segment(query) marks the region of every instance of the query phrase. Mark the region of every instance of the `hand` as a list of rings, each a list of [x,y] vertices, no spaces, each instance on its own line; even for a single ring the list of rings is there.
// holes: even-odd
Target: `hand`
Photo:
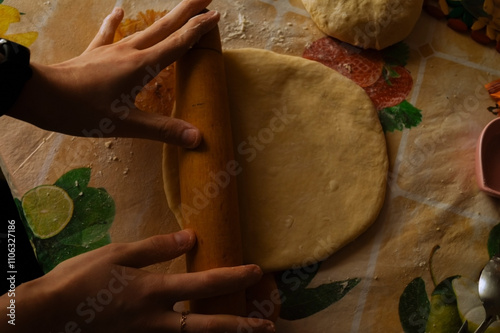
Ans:
[[[201,132],[192,125],[181,120],[141,111],[134,106],[135,95],[162,69],[166,67],[180,57],[207,32],[215,27],[219,19],[219,13],[212,11],[200,14],[212,0],[184,0],[171,11],[147,29],[113,44],[113,38],[116,30],[124,15],[123,10],[116,8],[104,21],[100,30],[85,52],[81,55],[62,63],[49,66],[32,63],[33,76],[26,84],[17,102],[8,115],[29,122],[44,129],[77,136],[122,137],[136,137],[162,141],[190,148],[196,147],[201,141]]]
[[[173,311],[174,303],[184,300],[216,296],[241,290],[257,282],[263,276],[259,267],[254,265],[215,269],[198,273],[168,274],[150,273],[139,268],[174,258],[190,250],[195,244],[195,233],[187,229],[173,234],[156,236],[137,242],[123,244],[115,243],[78,256],[63,262],[46,275],[38,279],[19,286],[16,290],[16,330],[20,332],[81,332],[106,333],[110,332],[179,333],[181,314]],[[273,324],[266,320],[245,318],[228,315],[203,315],[194,313],[187,316],[185,333],[198,332],[274,332]],[[2,318],[9,318],[4,314],[8,301],[5,295],[0,300]],[[3,319],[0,328],[2,332],[7,320]]]

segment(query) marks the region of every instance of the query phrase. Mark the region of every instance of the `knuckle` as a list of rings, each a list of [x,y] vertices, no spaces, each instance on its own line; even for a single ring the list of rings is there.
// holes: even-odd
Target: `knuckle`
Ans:
[[[178,138],[176,132],[178,131],[178,127],[175,121],[171,118],[165,118],[165,119],[160,125],[158,131],[159,131],[158,135],[161,140],[163,141],[167,141],[175,143],[178,142]]]
[[[169,43],[174,47],[179,47],[179,46],[184,44],[185,40],[184,42],[185,37],[183,32],[182,34],[182,30],[178,30],[170,35],[168,38]]]
[[[206,319],[200,333],[204,333],[217,332],[220,326],[215,316],[210,316],[206,318]]]
[[[127,244],[123,243],[112,243],[108,245],[107,246],[106,251],[107,255],[111,257],[115,257],[122,254],[126,251],[127,247]]]
[[[160,258],[164,255],[165,249],[168,249],[167,242],[164,237],[160,236],[154,236],[149,238],[150,246],[152,253],[155,258]]]

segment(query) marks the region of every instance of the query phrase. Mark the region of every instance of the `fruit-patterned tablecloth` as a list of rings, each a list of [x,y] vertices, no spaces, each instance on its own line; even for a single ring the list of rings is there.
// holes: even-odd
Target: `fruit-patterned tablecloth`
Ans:
[[[392,92],[372,95],[378,102],[399,94],[398,105],[379,105],[380,118],[385,128],[390,161],[386,200],[380,216],[363,235],[322,263],[276,273],[277,286],[281,294],[281,308],[277,326],[279,332],[423,332],[427,329],[441,332],[441,326],[456,328],[460,323],[454,289],[456,277],[475,283],[483,266],[498,248],[500,212],[500,202],[479,190],[475,179],[475,150],[480,132],[495,116],[491,111],[496,104],[483,86],[500,77],[500,55],[495,49],[495,44],[481,45],[474,41],[468,31],[461,33],[451,29],[445,16],[440,20],[423,11],[413,33],[401,44],[373,55],[332,40],[317,41],[324,37],[311,20],[299,0],[214,0],[212,7],[221,11],[220,29],[224,48],[256,47],[301,57],[306,49],[317,55],[317,43],[328,43],[342,53],[340,62],[362,56],[370,62],[381,61],[379,80],[391,87]],[[57,235],[43,240],[31,235],[38,256],[47,270],[62,259],[110,242],[134,241],[153,235],[177,230],[178,226],[166,203],[161,171],[162,143],[136,139],[73,137],[41,130],[8,117],[1,117],[0,122],[0,165],[18,202],[30,190],[41,185],[55,185],[64,189],[75,203],[73,220]],[[92,39],[104,17],[115,6],[123,6],[129,19],[149,10],[172,9],[176,1],[144,0],[140,1],[124,0],[79,1],[61,0],[5,0],[0,6],[0,34],[29,44],[35,61],[51,64],[79,55]],[[148,268],[157,271],[182,271],[184,267],[182,259]],[[454,11],[448,17],[464,19],[464,8],[457,8],[463,1],[448,1]],[[263,313],[278,304],[266,303],[259,307]],[[358,202],[358,209],[363,209],[363,202]]]

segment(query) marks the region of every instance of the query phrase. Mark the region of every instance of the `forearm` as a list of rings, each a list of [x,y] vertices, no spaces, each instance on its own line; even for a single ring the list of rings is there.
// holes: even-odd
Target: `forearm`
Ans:
[[[50,107],[47,103],[49,99],[53,94],[51,91],[51,84],[45,76],[48,66],[40,65],[35,63],[31,63],[31,67],[33,71],[33,75],[25,84],[16,101],[12,107],[7,113],[8,116],[34,124],[38,126],[40,116],[39,115],[48,111]]]
[[[57,318],[54,317],[54,313],[50,310],[52,307],[54,295],[51,295],[51,289],[45,286],[46,282],[43,277],[10,289],[6,294],[0,296],[0,332],[50,332],[51,326],[56,323]]]
[[[0,297],[0,316],[2,319],[0,322],[0,331],[4,332],[8,332],[12,331],[15,327],[16,323],[16,315],[15,292],[9,290],[8,292]]]
[[[31,67],[33,70],[33,75],[25,84],[14,104],[9,110],[6,114],[9,116],[22,120],[26,121],[31,123],[30,118],[33,117],[33,113],[31,111],[35,106],[37,104],[41,107],[43,107],[43,103],[37,102],[42,94],[45,87],[42,85],[44,81],[40,72],[39,65],[32,63]]]

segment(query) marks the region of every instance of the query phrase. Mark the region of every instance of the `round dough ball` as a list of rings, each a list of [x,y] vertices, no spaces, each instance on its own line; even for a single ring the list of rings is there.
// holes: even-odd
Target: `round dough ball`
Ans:
[[[339,73],[319,63],[298,57],[280,55],[269,51],[254,49],[243,49],[224,52],[235,158],[238,163],[238,194],[245,263],[257,263],[266,271],[275,271],[312,264],[325,259],[358,236],[374,222],[384,202],[388,164],[385,138],[374,105],[362,88]],[[177,158],[177,147],[167,144],[164,156],[165,187],[169,205],[182,226]]]
[[[420,15],[424,0],[302,0],[305,7],[318,27],[326,34],[348,43],[364,48],[382,49],[405,39],[412,31]]]

